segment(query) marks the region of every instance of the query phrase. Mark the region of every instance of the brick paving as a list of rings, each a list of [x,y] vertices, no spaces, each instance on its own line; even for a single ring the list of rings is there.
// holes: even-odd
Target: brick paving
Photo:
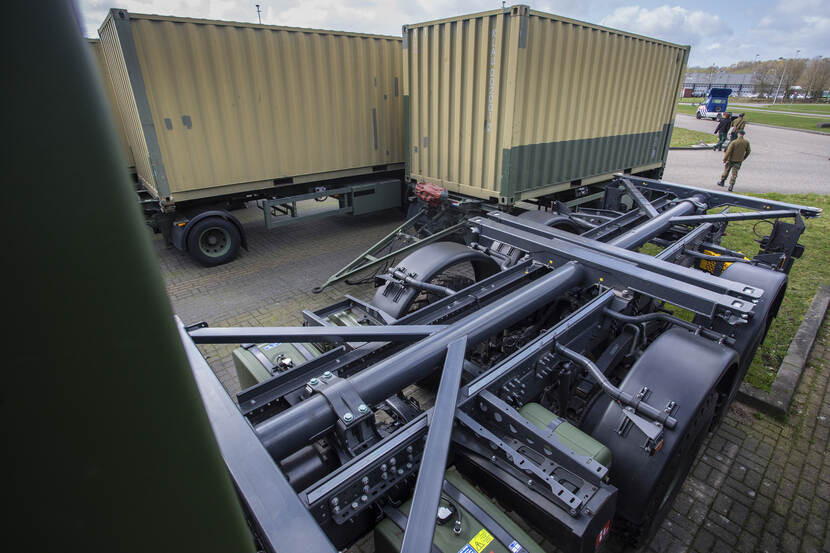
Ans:
[[[830,552],[830,382],[830,325],[825,319],[786,421],[778,421],[736,402],[718,430],[708,438],[666,521],[643,551],[658,552]],[[339,284],[315,296],[309,290],[402,222],[401,214],[392,211],[359,218],[340,217],[298,222],[274,231],[265,230],[258,209],[237,212],[247,228],[250,249],[234,262],[217,268],[201,268],[184,253],[164,246],[159,236],[153,238],[174,310],[188,323],[204,320],[214,326],[237,325],[249,326],[301,324],[303,310],[324,307],[349,294],[363,298],[371,297],[372,287]],[[204,346],[203,351],[231,396],[240,390],[229,356],[233,346]],[[374,550],[370,536],[351,549],[367,553]],[[626,550],[612,540],[607,549],[613,552]],[[546,543],[546,550],[556,550],[553,544]]]

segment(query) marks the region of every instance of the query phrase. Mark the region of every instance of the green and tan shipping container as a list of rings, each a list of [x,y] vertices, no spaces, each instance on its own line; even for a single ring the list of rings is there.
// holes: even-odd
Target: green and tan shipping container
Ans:
[[[290,182],[315,181],[365,173],[402,162],[401,38],[395,37],[128,13],[124,10],[111,10],[98,32],[140,181],[157,196],[179,201],[244,190],[255,190]]]
[[[524,4],[482,13],[405,26],[403,31],[404,71],[403,81],[407,175],[413,179],[431,182],[454,192],[507,204],[607,180],[617,172],[656,174],[663,168],[668,151],[676,104],[690,48],[532,10]]]

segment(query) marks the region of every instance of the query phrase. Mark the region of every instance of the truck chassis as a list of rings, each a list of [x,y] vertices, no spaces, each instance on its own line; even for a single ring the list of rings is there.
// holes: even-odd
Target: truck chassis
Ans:
[[[603,207],[581,213],[585,224],[580,233],[561,229],[562,212],[518,217],[497,211],[463,220],[467,242],[432,241],[377,277],[378,290],[370,303],[350,297],[328,308],[304,313],[305,327],[210,327],[204,322],[178,328],[222,454],[260,547],[269,551],[333,551],[351,545],[385,519],[396,521],[402,532],[401,552],[432,552],[437,513],[443,500],[475,508],[444,476],[450,465],[565,551],[595,551],[612,529],[631,545],[640,546],[660,525],[706,436],[723,418],[783,298],[790,268],[804,250],[798,243],[806,218],[820,215],[818,209],[622,175],[606,187]],[[324,353],[308,361],[273,368],[273,376],[240,393],[235,405],[200,353],[197,344],[255,344],[316,343]],[[719,244],[729,220],[773,219],[773,228],[752,260]],[[566,422],[583,443],[597,443],[610,452],[611,461],[573,446],[556,429]],[[529,551],[494,520],[486,528],[509,551]],[[552,414],[548,427],[530,422],[529,409]],[[634,251],[650,241],[664,248],[655,257]],[[453,267],[465,266],[462,277],[447,278]],[[345,313],[356,324],[335,323]],[[411,500],[408,517],[397,508]],[[749,212],[729,213],[728,206],[747,208]],[[681,319],[677,307],[691,314]]]

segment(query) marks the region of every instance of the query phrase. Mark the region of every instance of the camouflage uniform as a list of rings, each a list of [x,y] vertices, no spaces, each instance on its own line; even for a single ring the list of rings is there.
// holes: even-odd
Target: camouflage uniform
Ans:
[[[731,142],[727,148],[723,159],[725,166],[720,180],[717,184],[722,187],[731,170],[730,184],[728,190],[732,191],[736,181],[738,173],[742,163],[751,153],[750,143],[743,136],[743,134],[739,134],[738,138]]]

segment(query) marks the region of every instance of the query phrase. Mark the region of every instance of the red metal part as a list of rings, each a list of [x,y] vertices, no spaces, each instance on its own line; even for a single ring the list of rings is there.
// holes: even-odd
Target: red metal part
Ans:
[[[442,199],[447,198],[447,191],[439,186],[426,182],[419,182],[415,188],[415,192],[416,196],[425,202],[428,206],[435,207],[439,205]]]

